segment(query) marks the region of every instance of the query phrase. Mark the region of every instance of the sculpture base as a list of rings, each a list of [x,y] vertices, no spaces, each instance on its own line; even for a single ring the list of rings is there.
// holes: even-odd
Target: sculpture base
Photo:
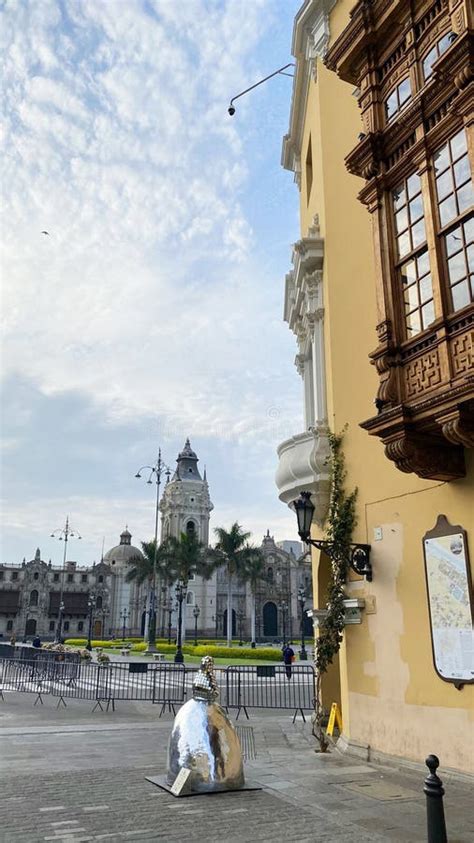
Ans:
[[[157,776],[145,777],[147,781],[160,788],[166,791],[177,798],[192,796],[204,796],[217,794],[247,791],[258,791],[263,789],[262,786],[251,783],[253,782],[246,781],[242,787],[236,789],[220,790],[215,790],[206,792],[190,791],[182,793],[178,796],[172,792],[172,787],[167,783],[165,774],[161,776]]]

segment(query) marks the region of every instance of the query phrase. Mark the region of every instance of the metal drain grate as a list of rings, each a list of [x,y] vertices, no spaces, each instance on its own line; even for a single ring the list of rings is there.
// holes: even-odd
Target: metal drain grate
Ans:
[[[253,727],[241,725],[236,725],[235,728],[240,741],[243,757],[245,761],[252,760],[257,757]]]

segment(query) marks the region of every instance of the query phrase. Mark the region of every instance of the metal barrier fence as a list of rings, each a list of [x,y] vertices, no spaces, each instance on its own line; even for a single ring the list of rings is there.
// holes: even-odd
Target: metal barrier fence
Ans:
[[[168,705],[170,711],[184,702],[198,668],[187,669],[183,664],[166,663],[152,664],[145,662],[111,662],[105,665],[94,663],[33,659],[29,661],[0,659],[0,699],[4,690],[36,694],[35,704],[43,702],[43,696],[48,695],[58,699],[58,706],[66,704],[66,699],[89,700],[102,710],[103,704],[114,709],[116,700],[148,701],[162,706],[160,716]],[[237,719],[242,709],[248,718],[248,708],[294,709],[294,721],[299,710],[304,720],[304,711],[314,709],[315,672],[311,665],[286,666],[282,665],[261,665],[255,666],[216,667],[216,676],[220,691],[220,704],[227,709],[237,709]]]

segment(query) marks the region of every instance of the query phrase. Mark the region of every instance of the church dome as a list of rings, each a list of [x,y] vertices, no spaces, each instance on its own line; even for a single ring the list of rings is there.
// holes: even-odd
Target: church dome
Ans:
[[[143,555],[141,550],[131,544],[131,540],[132,536],[126,527],[125,530],[120,534],[120,544],[112,548],[104,555],[103,562],[111,566],[115,569],[124,567],[130,560],[137,556],[142,557]]]
[[[198,460],[196,453],[192,450],[189,438],[187,438],[184,447],[178,456],[176,470],[173,476],[173,481],[196,481],[194,480],[202,481],[201,475],[197,466]]]

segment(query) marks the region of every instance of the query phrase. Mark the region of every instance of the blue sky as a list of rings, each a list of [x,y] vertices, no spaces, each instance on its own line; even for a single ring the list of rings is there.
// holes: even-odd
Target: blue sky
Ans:
[[[302,429],[301,385],[293,365],[296,343],[282,319],[284,277],[290,266],[291,245],[298,237],[297,188],[280,165],[281,137],[287,131],[292,80],[280,75],[239,101],[234,119],[227,115],[229,97],[291,60],[292,24],[300,0],[41,0],[6,0],[1,40],[4,53],[5,130],[3,139],[2,372],[2,562],[30,559],[39,545],[44,559],[61,560],[61,546],[49,538],[52,530],[63,525],[67,514],[84,539],[69,555],[84,564],[100,558],[103,536],[109,548],[127,523],[136,543],[151,536],[153,529],[153,489],[133,478],[138,467],[153,460],[160,445],[166,462],[173,465],[187,435],[207,470],[214,510],[211,526],[227,526],[236,519],[259,541],[268,526],[277,539],[296,539],[293,516],[278,500],[274,479],[277,443]]]

